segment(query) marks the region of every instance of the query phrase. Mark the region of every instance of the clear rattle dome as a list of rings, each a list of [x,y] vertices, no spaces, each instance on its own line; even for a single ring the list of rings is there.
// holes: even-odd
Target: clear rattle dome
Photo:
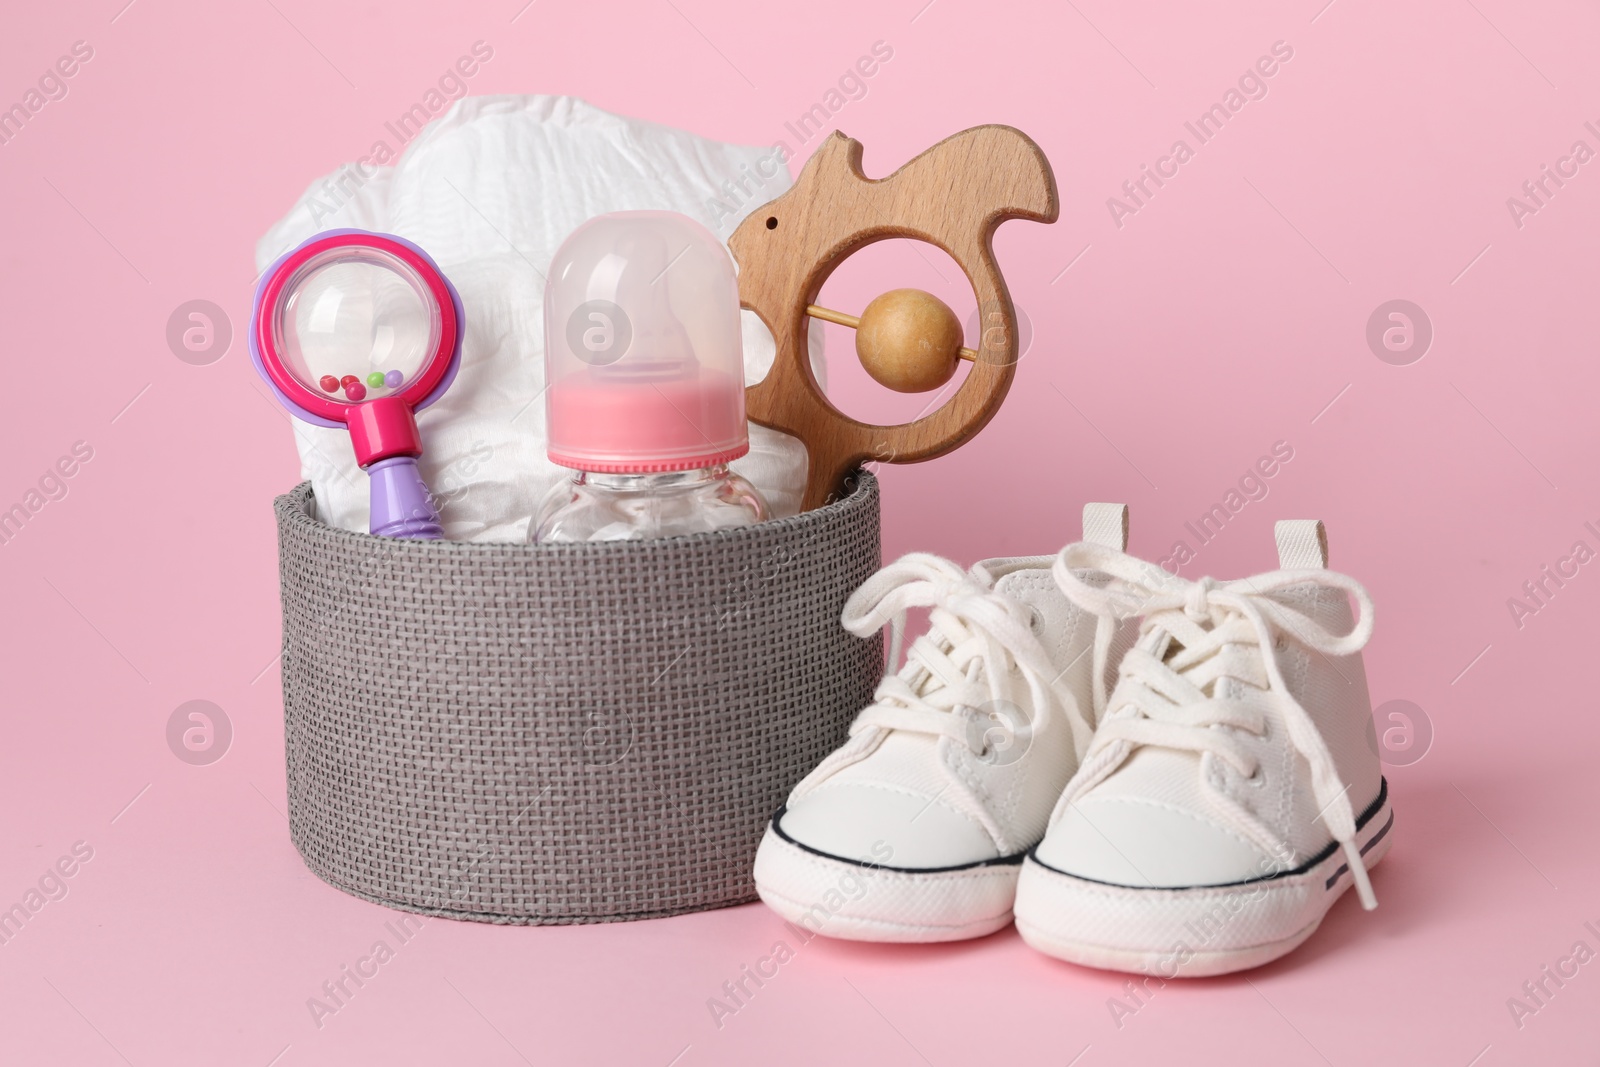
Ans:
[[[424,282],[408,264],[379,250],[343,245],[317,255],[300,267],[288,284],[273,325],[285,368],[309,389],[351,402],[394,394],[417,375],[438,345],[441,329],[439,310],[429,298]]]

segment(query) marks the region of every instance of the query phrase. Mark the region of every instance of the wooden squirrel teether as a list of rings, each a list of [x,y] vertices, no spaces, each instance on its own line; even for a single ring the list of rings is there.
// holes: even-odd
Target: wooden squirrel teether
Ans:
[[[1052,169],[1035,142],[1011,127],[988,124],[946,138],[883,179],[868,179],[861,170],[862,144],[835,131],[806,164],[793,188],[747,217],[728,239],[738,264],[740,301],[764,321],[776,341],[776,359],[766,379],[746,389],[747,415],[753,421],[799,437],[808,448],[809,470],[802,510],[815,508],[844,493],[846,477],[864,461],[918,462],[946,454],[976,434],[996,412],[1012,381],[1017,355],[1016,315],[992,249],[993,232],[1007,218],[1055,222],[1059,205]],[[981,332],[978,351],[960,348],[961,328],[953,312],[930,294],[900,288],[872,300],[859,319],[814,304],[827,277],[856,249],[891,237],[923,240],[943,250],[963,268],[978,298]],[[939,387],[954,375],[957,358],[973,359],[972,371],[943,407],[910,423],[896,426],[867,425],[840,412],[822,394],[809,365],[807,339],[810,316],[857,328],[857,351],[872,377],[893,389],[915,393]]]

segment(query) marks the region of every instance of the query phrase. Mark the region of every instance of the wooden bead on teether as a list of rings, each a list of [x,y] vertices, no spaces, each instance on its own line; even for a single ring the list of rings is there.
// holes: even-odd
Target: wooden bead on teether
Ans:
[[[948,305],[926,291],[904,288],[888,291],[873,299],[863,311],[856,335],[857,354],[870,376],[891,390],[912,393],[930,391],[948,382],[955,373],[962,340],[962,325]]]
[[[910,393],[930,391],[947,383],[956,371],[958,359],[976,359],[976,351],[962,347],[962,327],[954,312],[938,298],[922,290],[903,288],[883,293],[868,304],[859,318],[812,305],[806,309],[809,315],[856,329],[856,351],[862,364],[872,378],[892,390]]]

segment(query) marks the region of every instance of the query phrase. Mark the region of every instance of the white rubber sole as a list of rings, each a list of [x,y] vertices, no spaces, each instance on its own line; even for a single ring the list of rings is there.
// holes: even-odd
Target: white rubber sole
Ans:
[[[1313,934],[1332,905],[1353,885],[1342,849],[1335,849],[1308,868],[1293,874],[1231,885],[1173,889],[1125,887],[1084,880],[1045,866],[1030,856],[1023,864],[1015,906],[1017,930],[1029,945],[1050,956],[1093,968],[1152,975],[1162,979],[1219,975],[1257,967],[1288,954]],[[1386,790],[1381,806],[1364,821],[1355,841],[1369,870],[1383,858],[1392,844],[1393,811]]]
[[[879,942],[922,943],[960,940],[984,936],[1010,925],[1021,863],[994,863],[933,871],[911,871],[866,865],[819,854],[782,837],[769,825],[758,849],[753,874],[761,900],[788,921],[808,931],[839,939]]]

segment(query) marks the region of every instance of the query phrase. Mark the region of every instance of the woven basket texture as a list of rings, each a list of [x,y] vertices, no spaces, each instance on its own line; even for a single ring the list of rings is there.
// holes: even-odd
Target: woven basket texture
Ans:
[[[877,480],[864,472],[843,500],[794,517],[726,531],[651,541],[534,545],[384,539],[330,527],[317,520],[309,482],[277,499],[283,622],[283,683],[291,838],[310,869],[330,884],[365,899],[416,912],[498,923],[585,923],[665,916],[754,900],[751,865],[764,825],[795,783],[844,740],[852,717],[869,702],[882,668],[882,644],[849,636],[838,620],[847,597],[881,565]]]

